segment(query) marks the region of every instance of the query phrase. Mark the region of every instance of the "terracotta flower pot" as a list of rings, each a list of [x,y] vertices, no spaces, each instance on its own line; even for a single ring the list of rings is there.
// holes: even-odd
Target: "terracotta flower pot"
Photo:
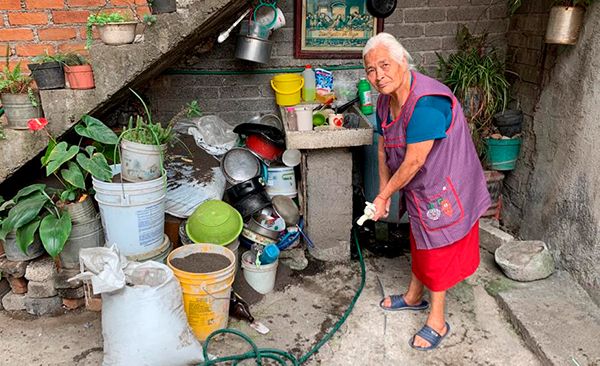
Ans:
[[[91,65],[79,65],[75,66],[65,66],[64,68],[65,72],[69,85],[71,89],[91,89],[95,88],[95,84],[94,80],[93,71]]]

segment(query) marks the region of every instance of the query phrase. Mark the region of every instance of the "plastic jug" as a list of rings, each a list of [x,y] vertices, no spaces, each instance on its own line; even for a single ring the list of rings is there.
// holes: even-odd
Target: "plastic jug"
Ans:
[[[358,91],[360,102],[360,109],[365,115],[369,115],[373,113],[373,107],[371,90],[369,82],[365,78],[361,78],[358,84]]]
[[[316,92],[316,85],[315,72],[309,64],[305,66],[305,70],[301,73],[304,79],[304,84],[302,90],[302,97],[305,102],[311,102],[315,100]]]
[[[279,249],[276,244],[268,244],[264,249],[259,258],[261,265],[273,263],[274,261],[278,259],[280,253]]]
[[[313,127],[313,115],[311,107],[304,106],[302,107],[295,107],[296,116],[297,124],[297,131],[311,131]]]

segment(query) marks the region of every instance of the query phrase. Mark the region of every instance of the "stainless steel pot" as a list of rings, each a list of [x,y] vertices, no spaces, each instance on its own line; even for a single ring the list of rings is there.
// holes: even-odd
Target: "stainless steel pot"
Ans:
[[[272,48],[272,42],[264,39],[256,38],[244,35],[239,35],[237,39],[237,43],[235,55],[236,58],[259,63],[265,63],[269,62]]]
[[[261,169],[261,163],[254,153],[247,149],[241,148],[234,148],[225,153],[223,157],[222,156],[220,167],[227,181],[232,184],[236,184],[244,182],[260,175]]]

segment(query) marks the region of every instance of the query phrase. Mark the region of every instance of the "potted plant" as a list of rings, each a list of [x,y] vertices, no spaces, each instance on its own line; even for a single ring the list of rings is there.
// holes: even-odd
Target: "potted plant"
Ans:
[[[509,84],[505,75],[506,71],[504,63],[497,54],[497,50],[487,45],[487,33],[480,36],[473,36],[463,24],[457,33],[457,42],[459,50],[445,59],[438,54],[438,76],[450,88],[460,101],[471,130],[473,140],[481,161],[485,161],[486,149],[486,138],[493,134],[495,130],[492,121],[494,115],[504,110],[508,100]]]
[[[9,66],[9,47],[7,46],[6,62],[0,73],[0,99],[8,122],[7,127],[14,129],[27,129],[27,121],[33,118],[37,118],[42,116],[39,95],[33,90],[31,86],[33,79],[28,75],[22,72],[20,62],[11,70]]]
[[[63,67],[64,54],[59,53],[55,55],[51,55],[47,54],[37,56],[32,59],[32,64],[27,64],[37,85],[38,89],[42,90],[57,89],[65,88],[65,77]]]
[[[176,11],[177,4],[176,0],[148,0],[147,2],[149,7],[150,7],[152,14],[170,13]]]
[[[148,25],[152,25],[157,19],[153,16],[148,14],[144,15],[143,20],[139,17],[134,8],[131,15],[124,15],[119,12],[90,14],[88,18],[86,30],[86,49],[90,49],[93,39],[93,27],[96,26],[100,34],[100,37],[103,43],[109,45],[120,45],[133,43],[135,39],[136,27],[139,22]]]
[[[60,255],[62,266],[75,269],[78,265],[78,257],[79,249],[83,248],[103,245],[103,234],[101,221],[90,198],[89,175],[105,180],[112,178],[112,173],[105,157],[92,146],[69,145],[66,141],[57,142],[45,128],[47,121],[41,118],[29,121],[29,128],[33,131],[44,131],[51,138],[45,153],[41,160],[42,166],[46,168],[46,176],[54,175],[64,188],[45,193],[46,200],[44,205],[51,207],[49,215],[54,217],[47,219],[44,212],[40,210],[34,213],[35,209],[29,213],[31,223],[37,216],[40,220],[39,227],[40,238],[45,249],[54,258]],[[103,144],[112,145],[116,144],[118,138],[116,134],[98,120],[85,114],[79,124],[75,126],[75,131],[81,136]],[[17,231],[17,243],[22,250],[30,243],[29,238],[19,240],[19,227],[13,226]],[[43,230],[46,220],[55,226],[60,232],[45,233]],[[12,229],[9,222],[6,227],[2,226],[2,232]],[[66,222],[68,217],[68,226]]]
[[[139,94],[132,90],[131,91],[142,104],[145,113],[145,117],[138,115],[134,118],[130,117],[128,127],[122,131],[120,145],[121,151],[122,175],[122,179],[132,182],[149,181],[157,178],[162,175],[162,171],[166,144],[172,141],[175,137],[174,132],[171,125],[164,127],[158,122],[154,122],[150,112],[146,104]]]
[[[95,84],[92,66],[85,57],[75,53],[70,53],[65,56],[63,61],[65,74],[68,82],[71,89],[91,89],[95,88]]]

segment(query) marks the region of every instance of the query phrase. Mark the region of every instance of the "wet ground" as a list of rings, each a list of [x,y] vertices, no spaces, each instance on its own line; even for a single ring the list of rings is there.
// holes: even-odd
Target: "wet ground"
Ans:
[[[402,292],[410,279],[410,258],[404,255],[394,258],[376,257],[367,252],[365,260],[367,274],[365,287],[352,313],[334,336],[305,364],[334,366],[343,365],[540,365],[539,361],[525,346],[520,337],[501,313],[491,293],[502,283],[503,275],[497,270],[491,254],[482,250],[482,263],[475,275],[449,291],[447,302],[447,319],[453,329],[437,351],[425,352],[416,351],[409,347],[409,339],[426,321],[426,312],[384,312],[377,306],[381,298],[377,275],[381,280],[387,294]],[[251,337],[258,346],[286,350],[299,357],[311,349],[329,330],[346,310],[360,283],[360,267],[357,261],[342,263],[323,263],[311,261],[311,265],[302,272],[285,271],[287,280],[279,283],[276,291],[259,299],[251,308],[253,316],[271,329],[268,335],[260,335],[245,322],[230,320],[230,327],[239,329]],[[100,317],[98,313],[79,311],[53,318],[34,318],[21,314],[15,315],[0,311],[0,364],[5,366],[20,365],[100,365],[102,358],[102,342]],[[209,352],[219,355],[243,353],[248,346],[231,336],[218,338],[210,347]],[[254,365],[248,361],[243,364]]]

